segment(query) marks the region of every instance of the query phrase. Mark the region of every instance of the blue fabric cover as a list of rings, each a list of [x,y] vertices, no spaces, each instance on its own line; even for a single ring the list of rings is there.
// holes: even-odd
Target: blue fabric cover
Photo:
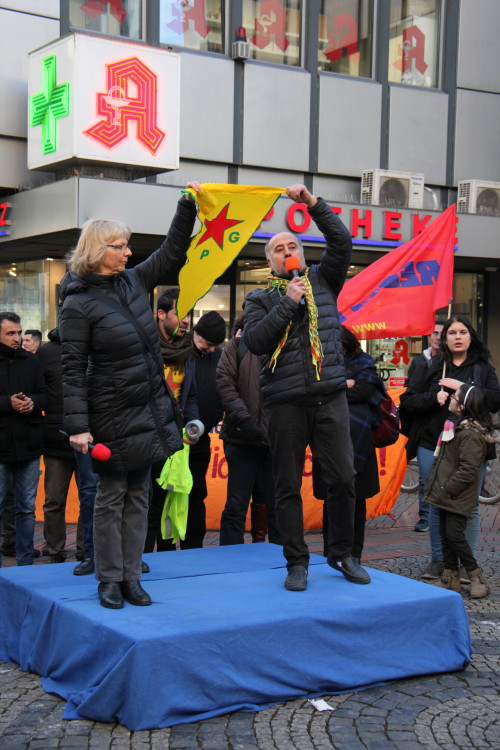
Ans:
[[[95,579],[72,576],[73,563],[0,569],[0,659],[18,662],[23,670],[41,674],[43,687],[68,701],[64,719],[84,718],[107,722],[116,721],[134,731],[196,721],[236,710],[259,710],[276,702],[361,688],[394,679],[463,669],[471,659],[471,640],[462,596],[433,586],[371,569],[372,585],[353,585],[326,565],[324,558],[312,554],[307,592],[287,592],[283,585],[286,573],[281,548],[271,544],[250,544],[144,555],[152,571],[142,579],[154,602],[152,607],[134,607],[126,602],[123,610],[106,610],[99,605]]]

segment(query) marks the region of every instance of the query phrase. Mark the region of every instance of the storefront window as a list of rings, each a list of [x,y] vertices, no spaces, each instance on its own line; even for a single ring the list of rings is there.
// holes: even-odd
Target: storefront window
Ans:
[[[439,60],[440,14],[440,0],[391,0],[390,40],[389,45],[389,66],[388,75],[389,81],[409,85],[429,87],[437,87],[439,82],[438,68]]]
[[[263,61],[291,65],[300,65],[301,27],[302,0],[243,0],[243,24],[250,44],[251,58]]]
[[[70,0],[69,9],[70,26],[74,28],[97,32],[114,36],[120,36],[135,39],[142,39],[142,0],[89,0],[85,3],[80,0]]]
[[[372,0],[322,0],[320,5],[319,30],[318,69],[348,75],[370,77],[372,72],[373,5]]]
[[[191,312],[191,328],[194,327],[201,316],[207,312],[212,311],[216,311],[224,318],[226,325],[226,338],[228,339],[232,336],[229,329],[230,321],[230,286],[225,284],[214,284],[208,293],[197,302],[194,308]],[[160,286],[155,289],[154,298],[154,312],[156,317],[158,297],[164,292],[172,286]]]
[[[22,329],[37,329],[42,331],[43,339],[46,340],[48,331],[57,326],[58,321],[59,284],[62,277],[66,272],[66,264],[60,260],[39,260],[0,265],[0,309],[18,314],[21,318]]]
[[[160,43],[205,51],[223,52],[223,25],[222,4],[221,0],[160,0]]]

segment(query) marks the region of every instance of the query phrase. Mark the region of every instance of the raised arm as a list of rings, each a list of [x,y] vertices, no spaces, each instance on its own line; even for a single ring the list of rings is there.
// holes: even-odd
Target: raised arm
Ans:
[[[177,209],[166,237],[160,248],[153,253],[144,261],[136,266],[132,271],[140,279],[141,283],[148,292],[152,291],[156,285],[168,283],[173,276],[177,276],[185,262],[197,213],[195,202],[190,194],[186,193],[178,200]],[[188,183],[188,187],[199,193],[200,187],[198,182]]]

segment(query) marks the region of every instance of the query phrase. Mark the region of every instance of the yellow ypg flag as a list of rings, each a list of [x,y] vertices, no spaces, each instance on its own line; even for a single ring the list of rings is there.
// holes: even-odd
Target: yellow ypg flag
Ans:
[[[189,190],[198,204],[198,217],[201,223],[201,228],[193,239],[187,253],[187,260],[179,275],[179,297],[177,303],[177,314],[180,320],[187,315],[199,299],[209,291],[215,281],[230,265],[246,244],[279,197],[286,190],[274,187],[204,183],[199,194]]]

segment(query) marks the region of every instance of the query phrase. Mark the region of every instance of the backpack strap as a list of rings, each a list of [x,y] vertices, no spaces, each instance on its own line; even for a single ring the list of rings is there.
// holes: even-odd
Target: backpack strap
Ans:
[[[248,350],[248,347],[245,342],[243,337],[239,337],[238,341],[237,352],[237,367],[239,371],[241,363],[244,357]]]

